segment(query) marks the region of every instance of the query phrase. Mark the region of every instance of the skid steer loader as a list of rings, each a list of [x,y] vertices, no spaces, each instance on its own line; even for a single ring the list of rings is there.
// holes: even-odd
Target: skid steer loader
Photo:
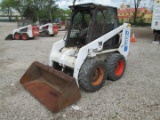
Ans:
[[[39,35],[39,30],[38,26],[34,25],[28,25],[26,26],[20,27],[13,30],[13,33],[8,35],[5,39],[6,40],[18,40],[23,39],[21,40],[26,40],[36,37],[40,36]]]
[[[46,36],[53,36],[57,34],[58,34],[58,26],[51,23],[46,23],[48,24],[45,24],[39,27],[40,31],[39,29],[40,36],[43,36],[41,37]]]
[[[53,112],[57,112],[62,109],[74,103],[79,100],[81,96],[79,88],[80,87],[89,92],[93,92],[99,90],[104,84],[107,79],[115,81],[121,78],[125,70],[126,64],[126,58],[129,52],[130,38],[130,24],[125,23],[118,27],[117,10],[115,7],[98,5],[91,3],[87,4],[83,4],[72,6],[70,6],[72,12],[71,23],[67,33],[63,39],[53,44],[53,46],[50,54],[49,65],[44,65],[38,62],[34,62],[25,73],[20,80],[20,83],[36,98],[50,110]]]

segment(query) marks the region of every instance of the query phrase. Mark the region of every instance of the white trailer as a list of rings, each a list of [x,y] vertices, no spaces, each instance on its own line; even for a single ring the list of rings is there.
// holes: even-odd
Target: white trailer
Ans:
[[[154,3],[153,10],[152,23],[151,27],[155,36],[154,38],[154,42],[159,42],[160,40],[160,0],[155,0]]]

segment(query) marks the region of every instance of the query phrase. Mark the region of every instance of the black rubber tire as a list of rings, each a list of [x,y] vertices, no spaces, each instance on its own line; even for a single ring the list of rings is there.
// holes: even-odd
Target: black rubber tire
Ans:
[[[107,59],[106,66],[108,71],[106,72],[108,72],[107,77],[108,79],[114,81],[118,80],[123,76],[126,66],[126,61],[123,55],[121,55],[118,53],[114,53],[110,55]],[[123,66],[121,69],[120,73],[118,74],[120,75],[116,75],[117,63],[120,62],[121,61],[123,65],[120,65],[120,67]]]
[[[105,82],[107,77],[106,70],[105,62],[99,60],[91,59],[87,59],[82,66],[80,70],[78,80],[79,78],[79,84],[85,91],[90,92],[94,92],[98,90],[102,87],[103,87],[103,86]],[[103,70],[101,71],[104,71],[102,75],[102,77],[100,72],[101,70],[97,73],[99,73],[99,78],[101,75],[102,80],[101,78],[100,83],[97,84],[99,85],[93,85],[93,83],[97,81],[92,82],[93,78],[97,75],[94,74],[95,71],[95,68],[99,68]],[[93,74],[95,75],[95,76],[93,76]]]

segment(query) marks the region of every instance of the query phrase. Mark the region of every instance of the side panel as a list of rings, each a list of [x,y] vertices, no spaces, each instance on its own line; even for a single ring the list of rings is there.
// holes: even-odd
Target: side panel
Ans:
[[[52,49],[50,53],[49,66],[53,66],[52,60],[54,59],[52,59],[54,55],[54,51],[58,51],[64,47],[65,45],[65,41],[63,39],[59,41],[55,43],[54,42]]]
[[[28,25],[28,29],[27,33],[30,39],[31,38],[33,37],[32,26],[32,25]]]
[[[152,20],[152,24],[151,28],[155,30],[160,30],[160,0],[155,0],[154,2],[153,13]]]
[[[131,29],[129,24],[128,26],[123,29],[122,37],[122,41],[120,47],[118,49],[119,52],[126,58],[129,52],[130,44],[130,39]]]
[[[49,24],[48,30],[50,35],[53,35],[53,28],[52,30],[53,26],[52,24]]]

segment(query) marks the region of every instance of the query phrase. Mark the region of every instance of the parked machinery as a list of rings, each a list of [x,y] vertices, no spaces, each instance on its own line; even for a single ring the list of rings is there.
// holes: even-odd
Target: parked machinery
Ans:
[[[39,30],[38,26],[31,25],[27,25],[27,26],[20,27],[13,30],[13,33],[8,35],[5,39],[6,40],[18,40],[22,39],[23,40],[27,40],[32,38],[33,39],[35,37],[39,36]]]
[[[25,73],[20,80],[20,82],[28,91],[51,111],[56,112],[74,103],[80,99],[81,95],[79,90],[79,86],[80,87],[89,92],[94,92],[100,89],[104,84],[107,79],[115,81],[120,79],[123,75],[126,67],[126,59],[129,52],[130,36],[130,24],[125,23],[118,27],[117,8],[109,6],[103,6],[90,3],[86,4],[71,6],[72,14],[71,20],[68,31],[64,38],[53,45],[50,55],[49,61],[49,66],[43,64],[38,62],[34,62]]]
[[[40,31],[39,29],[40,35],[41,36],[53,36],[57,34],[58,34],[58,26],[51,23],[46,23],[48,24],[45,24],[39,27]]]

